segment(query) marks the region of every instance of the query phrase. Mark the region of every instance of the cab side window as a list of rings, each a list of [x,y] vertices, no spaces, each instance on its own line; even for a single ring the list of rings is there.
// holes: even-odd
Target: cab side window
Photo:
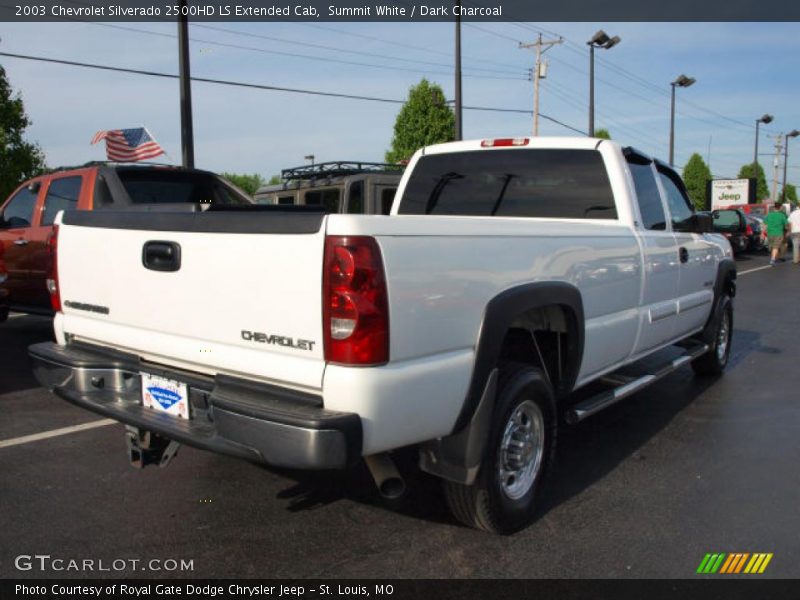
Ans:
[[[38,192],[31,191],[27,186],[17,192],[8,203],[0,216],[0,228],[21,228],[30,227],[33,219],[33,214],[37,198]]]
[[[643,227],[649,230],[666,230],[666,219],[662,202],[651,161],[636,160],[639,157],[629,157],[628,161],[634,184]]]
[[[676,226],[680,226],[690,219],[694,213],[693,205],[689,199],[684,186],[676,174],[659,171],[662,186],[665,190],[672,223]]]
[[[59,211],[64,210],[75,209],[77,205],[82,183],[82,177],[78,176],[66,177],[52,180],[49,186],[44,205],[44,212],[41,223],[43,225],[52,225]]]

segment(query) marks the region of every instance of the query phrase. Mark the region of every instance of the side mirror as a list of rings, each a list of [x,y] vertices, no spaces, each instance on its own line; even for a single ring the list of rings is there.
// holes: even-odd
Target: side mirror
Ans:
[[[717,210],[715,210],[711,212],[712,221],[714,219],[718,219],[719,217],[719,211]]]
[[[713,231],[713,225],[714,213],[710,214],[698,214],[692,215],[695,221],[695,225],[694,232],[699,233],[709,233]]]

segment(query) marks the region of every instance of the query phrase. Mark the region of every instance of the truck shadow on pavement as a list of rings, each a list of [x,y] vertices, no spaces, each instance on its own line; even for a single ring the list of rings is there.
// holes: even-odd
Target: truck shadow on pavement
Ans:
[[[30,361],[27,350],[28,346],[35,343],[47,341],[54,341],[52,318],[29,316],[15,316],[0,324],[0,395],[40,387],[32,372]]]
[[[685,410],[716,384],[717,379],[695,377],[688,366],[666,377],[649,388],[624,400],[579,424],[560,426],[555,471],[548,479],[539,506],[539,518],[598,482],[624,462],[630,460],[647,460],[641,449]],[[276,497],[288,502],[287,510],[291,512],[311,510],[342,500],[373,505],[410,518],[445,524],[457,524],[447,509],[439,480],[419,470],[416,465],[416,451],[402,450],[393,454],[399,470],[406,480],[407,492],[402,501],[388,502],[380,499],[367,468],[362,464],[345,472],[317,472],[279,471],[296,483],[279,492]],[[761,346],[759,333],[745,330],[735,330],[728,370],[733,370],[753,353],[779,353],[778,349]]]

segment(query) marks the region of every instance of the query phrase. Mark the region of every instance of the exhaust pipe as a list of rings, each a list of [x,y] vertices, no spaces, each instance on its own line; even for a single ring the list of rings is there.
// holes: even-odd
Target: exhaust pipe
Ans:
[[[382,497],[388,500],[395,500],[404,495],[406,488],[405,482],[397,470],[393,461],[387,452],[364,457],[365,462],[371,474]]]

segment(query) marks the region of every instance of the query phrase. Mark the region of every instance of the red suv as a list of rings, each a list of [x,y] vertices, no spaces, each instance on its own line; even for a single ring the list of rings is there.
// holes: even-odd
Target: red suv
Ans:
[[[180,210],[199,211],[214,205],[246,205],[254,203],[249,196],[222,178],[208,171],[167,166],[143,165],[125,165],[113,163],[91,163],[82,167],[59,170],[25,181],[0,207],[0,322],[7,318],[9,310],[34,314],[52,315],[52,311],[46,282],[51,263],[48,242],[57,212],[68,209],[89,210]]]

